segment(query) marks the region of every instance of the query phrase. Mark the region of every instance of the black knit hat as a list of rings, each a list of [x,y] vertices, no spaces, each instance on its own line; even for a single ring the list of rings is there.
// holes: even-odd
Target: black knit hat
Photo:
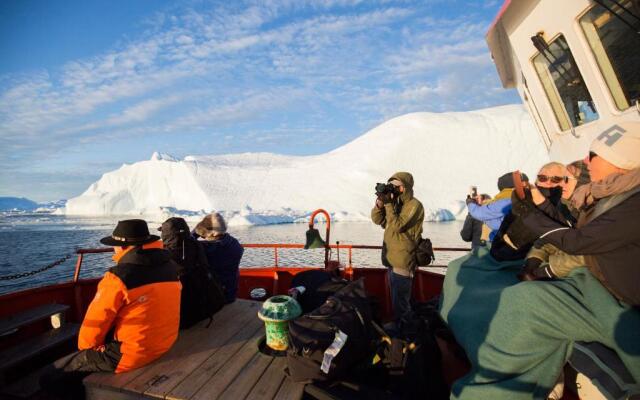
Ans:
[[[161,236],[164,242],[165,238],[176,236],[179,237],[190,237],[190,230],[187,223],[183,218],[177,217],[172,217],[164,221],[162,225],[158,229],[158,231],[161,231]]]
[[[150,235],[146,221],[139,219],[127,220],[119,221],[111,236],[104,237],[99,241],[103,244],[109,246],[122,246],[141,245],[159,240],[160,238],[156,235]]]
[[[497,184],[498,188],[500,191],[504,189],[514,188],[513,172],[508,172],[500,177],[498,180]],[[528,182],[529,180],[526,174],[522,173],[521,174],[521,178],[523,182]]]

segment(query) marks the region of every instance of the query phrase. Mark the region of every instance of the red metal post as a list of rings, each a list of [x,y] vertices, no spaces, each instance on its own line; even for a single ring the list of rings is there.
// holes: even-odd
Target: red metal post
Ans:
[[[274,296],[278,294],[279,288],[279,277],[277,272],[275,270],[273,273],[273,282],[272,289],[273,293],[272,296]]]
[[[81,322],[83,318],[83,304],[81,292],[81,288],[77,284],[79,277],[81,269],[83,258],[83,253],[79,253],[75,269],[73,281],[74,286],[73,291],[74,289],[75,314],[77,321]]]
[[[78,282],[79,276],[80,273],[83,260],[83,253],[78,253],[78,257],[75,269],[74,275],[73,282],[76,283]]]
[[[278,247],[275,247],[274,249],[274,253],[275,267],[278,267]]]

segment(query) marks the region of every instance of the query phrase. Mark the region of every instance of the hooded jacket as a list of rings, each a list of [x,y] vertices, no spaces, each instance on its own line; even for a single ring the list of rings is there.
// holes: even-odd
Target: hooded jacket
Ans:
[[[482,246],[486,243],[481,239],[483,222],[474,218],[468,213],[464,222],[463,227],[460,232],[461,239],[467,242],[471,242],[472,246],[476,247],[478,246]]]
[[[383,244],[386,248],[386,257],[395,274],[412,277],[417,265],[415,252],[422,235],[422,227],[424,220],[424,208],[420,201],[413,197],[413,189],[414,181],[412,175],[406,172],[398,172],[389,178],[389,182],[395,178],[403,183],[405,190],[398,198],[399,212],[396,213],[395,202],[386,203],[383,208],[374,207],[371,212],[371,218],[374,223],[384,228],[384,235]]]
[[[198,264],[202,265],[209,269],[208,262],[203,248],[199,242],[191,236],[188,225],[182,218],[173,217],[163,223],[161,229],[161,235],[165,250],[170,252],[172,259],[181,266],[180,274],[184,270],[188,270]]]
[[[119,259],[117,265],[109,270],[98,284],[97,292],[88,309],[79,332],[78,346],[80,350],[91,349],[101,349],[106,343],[108,334],[113,332],[113,341],[120,343],[121,358],[115,370],[116,373],[128,371],[145,365],[158,358],[171,348],[178,335],[180,315],[180,298],[181,286],[178,276],[178,265],[171,260],[168,252],[160,248],[146,248],[147,245],[133,247]]]

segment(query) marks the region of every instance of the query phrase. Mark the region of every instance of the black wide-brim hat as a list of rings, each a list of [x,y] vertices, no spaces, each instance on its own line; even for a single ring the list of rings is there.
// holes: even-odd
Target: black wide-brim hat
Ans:
[[[159,236],[150,234],[146,221],[139,219],[131,219],[127,220],[119,221],[111,236],[104,237],[99,241],[103,244],[109,246],[124,246],[141,245],[153,242],[159,240]]]

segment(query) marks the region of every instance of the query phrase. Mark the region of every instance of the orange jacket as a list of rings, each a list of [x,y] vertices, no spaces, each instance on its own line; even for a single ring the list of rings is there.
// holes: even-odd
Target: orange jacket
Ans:
[[[110,269],[99,283],[97,292],[87,311],[80,330],[78,344],[79,349],[101,349],[109,332],[113,329],[113,340],[121,343],[120,349],[122,356],[114,372],[119,373],[143,366],[158,358],[170,348],[177,338],[180,318],[180,297],[181,285],[177,274],[178,266],[171,260],[168,252],[161,249],[161,243],[155,242],[141,247],[132,247],[125,253],[113,257],[118,260],[118,265]]]

